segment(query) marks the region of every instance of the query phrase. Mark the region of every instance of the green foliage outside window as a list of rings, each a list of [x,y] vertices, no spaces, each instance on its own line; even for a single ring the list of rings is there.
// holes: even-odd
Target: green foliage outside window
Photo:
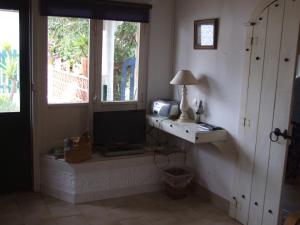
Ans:
[[[11,44],[7,42],[4,42],[2,46],[3,51],[6,53],[6,57],[4,62],[0,62],[0,69],[2,69],[2,73],[7,77],[7,79],[11,80],[12,84],[12,86],[10,92],[9,100],[13,102],[13,98],[16,91],[17,79],[18,58],[17,56],[13,54],[13,50]]]
[[[52,59],[56,57],[61,58],[63,62],[68,62],[71,66],[76,63],[80,63],[82,57],[88,57],[88,50],[89,28],[89,20],[85,19],[72,18],[58,17],[48,17],[48,32],[49,52]]]
[[[3,95],[1,96],[0,94],[0,111],[3,112],[16,112],[16,111],[18,108],[16,104],[7,96]]]

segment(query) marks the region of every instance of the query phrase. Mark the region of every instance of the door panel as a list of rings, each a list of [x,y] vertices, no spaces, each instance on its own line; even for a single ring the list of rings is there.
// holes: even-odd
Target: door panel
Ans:
[[[265,52],[266,31],[268,14],[268,8],[260,16],[261,20],[257,19],[257,23],[254,28],[253,33],[253,43],[251,56],[250,73],[249,77],[247,99],[246,112],[245,116],[247,119],[244,129],[244,136],[240,138],[242,138],[242,145],[240,157],[240,171],[238,180],[239,190],[237,197],[238,203],[237,215],[236,219],[242,223],[246,224],[248,220],[249,209],[251,188],[252,179],[252,174],[256,139],[256,135],[258,123],[258,118],[260,99],[262,75],[263,75],[263,60]]]
[[[29,1],[9,0],[0,2],[0,8],[6,12],[9,10],[13,10],[15,12],[19,12],[19,51],[17,51],[17,60],[19,60],[19,68],[15,69],[19,72],[19,79],[16,83],[15,87],[11,86],[10,90],[15,89],[14,95],[12,99],[14,103],[20,102],[18,107],[10,112],[6,110],[0,114],[0,136],[1,146],[0,169],[0,180],[1,178],[0,192],[27,190],[31,189],[32,182],[31,171],[32,160],[31,153],[30,110],[30,71],[29,66],[30,58],[29,23],[30,19],[29,14]],[[12,42],[16,37],[7,38],[6,42],[11,42],[11,47],[16,48],[17,44]],[[6,56],[2,58],[1,62],[6,64],[6,68],[10,62],[6,58],[11,54],[6,54]],[[13,78],[18,77],[14,72]],[[7,71],[4,74],[8,78]],[[7,95],[7,92],[3,94],[2,96]],[[12,21],[7,20],[7,24]],[[13,82],[12,77],[9,81]],[[3,68],[1,72],[3,77]]]
[[[294,1],[288,0],[285,5],[285,16],[281,49],[278,78],[273,122],[273,129],[278,128],[284,130],[289,128],[290,114],[292,94],[295,70],[299,32],[300,16],[299,12],[300,10],[300,1],[298,0]],[[281,137],[278,142],[271,144],[268,172],[264,211],[262,224],[267,225],[273,225],[277,224],[278,218],[282,186],[288,142]]]
[[[257,134],[257,140],[255,154],[252,185],[250,207],[249,220],[248,225],[254,225],[261,224],[263,213],[264,203],[264,199],[266,184],[268,163],[270,146],[269,134],[272,129],[273,115],[274,104],[278,71],[278,67],[280,52],[282,28],[284,7],[284,1],[282,0],[274,3],[269,8],[266,43],[264,62],[261,96],[258,127]]]

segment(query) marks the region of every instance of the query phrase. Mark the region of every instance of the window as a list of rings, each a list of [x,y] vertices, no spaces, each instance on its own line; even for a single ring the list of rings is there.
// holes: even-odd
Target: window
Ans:
[[[146,81],[148,33],[150,18],[150,13],[152,6],[148,4],[132,3],[120,1],[101,1],[93,0],[89,1],[81,0],[76,1],[68,0],[41,0],[40,15],[48,17],[48,91],[47,95],[49,104],[87,103],[92,104],[88,99],[93,99],[94,109],[99,111],[132,109],[145,107],[144,102],[144,92]]]
[[[139,60],[140,34],[140,23],[119,21],[103,21],[102,52],[102,71],[101,76],[102,92],[101,98],[102,102],[115,102],[136,101],[138,100]]]
[[[48,17],[48,103],[51,104],[74,103],[87,103],[89,98],[89,37],[90,33],[89,28],[89,19],[58,17]]]
[[[20,80],[19,57],[19,11],[5,10],[0,9],[0,26],[1,30],[0,41],[0,113],[13,112],[20,112]]]

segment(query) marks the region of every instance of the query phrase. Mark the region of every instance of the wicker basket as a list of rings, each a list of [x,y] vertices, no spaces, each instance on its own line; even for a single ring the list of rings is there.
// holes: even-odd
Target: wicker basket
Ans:
[[[173,168],[169,168],[164,170],[164,177],[165,189],[168,196],[173,199],[181,199],[186,197],[188,193],[192,190],[192,183],[194,176],[194,174],[191,169],[187,168],[181,168],[175,167]]]

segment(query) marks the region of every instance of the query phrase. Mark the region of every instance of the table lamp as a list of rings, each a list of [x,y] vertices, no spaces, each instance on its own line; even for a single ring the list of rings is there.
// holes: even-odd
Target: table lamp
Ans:
[[[187,95],[187,90],[186,85],[194,85],[198,84],[198,82],[196,78],[194,76],[191,71],[187,70],[180,70],[171,81],[170,84],[175,85],[183,85],[182,88],[182,96],[181,100],[180,105],[181,114],[178,120],[180,122],[190,122],[191,120],[188,115],[189,105],[188,106]]]

